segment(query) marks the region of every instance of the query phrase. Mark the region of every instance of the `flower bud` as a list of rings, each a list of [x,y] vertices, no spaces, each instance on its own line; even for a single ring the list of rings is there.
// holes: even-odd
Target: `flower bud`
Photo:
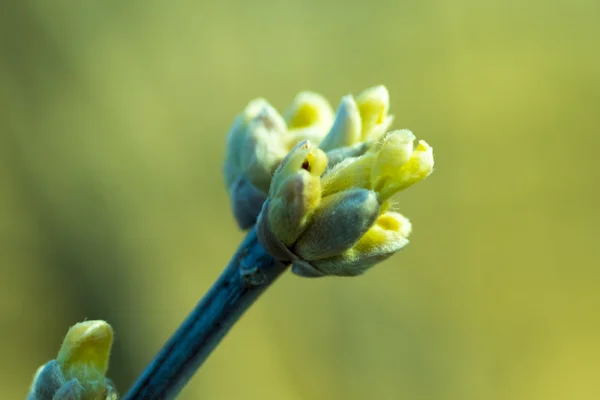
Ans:
[[[378,152],[377,158],[371,171],[371,178],[372,188],[377,191],[381,191],[384,186],[396,178],[402,166],[406,164],[412,155],[413,151],[413,144],[415,137],[411,131],[407,130],[399,130],[387,134]]]
[[[37,370],[27,400],[74,400],[85,399],[116,400],[118,396],[115,388],[110,380],[105,377],[107,371],[113,335],[112,327],[103,321],[87,321],[77,324],[70,328],[64,339],[56,360],[52,360]]]
[[[434,164],[433,150],[425,141],[421,140],[407,162],[397,169],[395,173],[391,174],[386,183],[379,189],[381,198],[386,199],[398,192],[424,179],[432,173]]]
[[[356,103],[352,95],[348,95],[343,97],[338,108],[333,125],[328,133],[321,143],[319,147],[326,151],[330,151],[337,148],[352,146],[360,142],[361,138],[361,117]]]
[[[232,126],[229,131],[227,138],[225,169],[226,186],[230,187],[233,182],[243,173],[241,165],[240,155],[246,139],[247,133],[248,122],[259,114],[262,109],[266,107],[270,107],[269,103],[264,98],[259,98],[250,102],[241,114],[236,117]]]
[[[81,373],[88,373],[84,369],[103,377],[108,368],[109,357],[112,344],[113,335],[113,331],[110,325],[103,321],[84,321],[71,327],[64,338],[62,346],[57,357],[57,361],[67,378],[79,378]]]
[[[298,94],[290,107],[284,115],[288,127],[288,131],[284,138],[285,143],[289,149],[302,140],[309,140],[316,144],[320,143],[330,128],[333,118],[333,112],[329,103],[322,95],[313,92],[305,91]]]
[[[64,339],[56,360],[67,380],[76,379],[84,387],[86,392],[102,394],[107,390],[105,377],[108,367],[110,352],[112,345],[113,331],[110,325],[103,321],[84,321],[71,327]]]
[[[311,261],[313,268],[319,271],[324,275],[347,276],[353,276],[360,275],[370,268],[374,265],[386,259],[397,252],[409,243],[407,238],[411,231],[411,225],[408,219],[397,213],[393,212],[386,212],[379,216],[376,222],[353,247],[337,256],[321,260]]]
[[[360,114],[362,123],[361,132],[361,137],[362,141],[373,140],[377,140],[382,136],[392,123],[393,117],[388,115],[389,105],[389,93],[384,85],[380,85],[365,90],[357,97],[356,101]]]
[[[240,228],[247,229],[254,225],[259,214],[263,203],[266,200],[272,174],[275,169],[288,152],[283,139],[286,129],[285,122],[275,109],[263,99],[256,99],[247,106],[243,113],[236,118],[228,136],[227,154],[224,166],[225,178],[231,202],[233,213]]]
[[[240,163],[241,169],[246,177],[259,189],[266,193],[268,192],[272,173],[288,152],[283,142],[283,136],[285,133],[285,126],[276,110],[271,107],[264,107],[255,117],[248,122],[246,137],[240,152]]]
[[[293,249],[294,253],[304,260],[310,261],[334,256],[352,247],[367,232],[378,216],[380,208],[376,194],[370,190],[356,188],[331,195],[322,199],[321,203],[311,217],[311,221],[297,241]]]
[[[433,171],[433,156],[432,149],[425,141],[420,141],[417,148],[413,150],[414,135],[409,130],[400,130],[388,134],[381,145],[371,148],[364,155],[354,158],[348,158],[329,169],[322,178],[322,195],[326,196],[355,187],[367,188],[376,191],[382,204],[394,194],[427,177]]]
[[[298,144],[281,163],[274,174],[269,195],[270,202],[268,220],[269,227],[277,238],[286,246],[290,246],[298,237],[305,227],[309,218],[321,201],[321,193],[320,176],[323,172],[327,164],[327,158],[323,151],[311,145],[309,141],[305,141]]]
[[[289,130],[302,129],[314,126],[324,127],[329,130],[333,119],[333,112],[330,104],[324,97],[317,93],[306,91],[299,93],[295,98],[291,106],[284,114],[286,123]]]

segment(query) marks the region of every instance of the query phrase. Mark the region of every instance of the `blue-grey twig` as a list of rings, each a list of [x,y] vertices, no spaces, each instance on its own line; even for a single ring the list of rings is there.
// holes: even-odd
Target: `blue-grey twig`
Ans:
[[[213,286],[156,356],[123,399],[130,400],[173,399],[178,394],[243,313],[250,307],[263,291],[267,288],[285,271],[288,266],[278,261],[266,252],[258,241],[255,228],[252,228],[241,244],[233,258]]]

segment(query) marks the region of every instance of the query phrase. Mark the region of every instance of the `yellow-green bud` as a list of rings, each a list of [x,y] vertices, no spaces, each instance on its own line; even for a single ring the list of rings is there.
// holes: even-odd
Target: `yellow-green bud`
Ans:
[[[284,118],[290,131],[318,126],[322,128],[323,132],[330,128],[333,118],[333,112],[331,106],[327,100],[320,94],[308,91],[298,93],[291,105],[284,114]]]
[[[70,328],[64,339],[56,360],[52,360],[38,369],[27,400],[115,400],[119,397],[111,381],[106,377],[113,337],[113,331],[109,324],[103,321],[86,321],[77,324]]]
[[[321,194],[320,177],[327,165],[326,153],[311,144],[308,140],[298,144],[282,162],[274,174],[269,195],[270,204],[268,217],[269,227],[278,239],[286,246],[293,244],[305,228],[309,218],[321,201]]]
[[[64,338],[63,343],[57,357],[57,361],[63,372],[68,380],[75,378],[81,381],[94,380],[103,380],[108,367],[110,352],[112,346],[113,334],[112,326],[103,321],[84,321],[71,327]]]
[[[385,86],[380,85],[365,90],[357,96],[356,102],[360,113],[362,123],[361,134],[362,141],[373,140],[377,140],[387,131],[393,120],[393,116],[388,115],[389,107],[389,92]]]

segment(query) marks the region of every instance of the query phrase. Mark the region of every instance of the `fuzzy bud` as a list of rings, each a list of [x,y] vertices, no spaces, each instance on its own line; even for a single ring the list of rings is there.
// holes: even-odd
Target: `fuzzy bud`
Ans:
[[[85,399],[116,400],[118,395],[111,381],[105,377],[107,371],[114,330],[105,321],[86,321],[77,324],[70,328],[64,339],[56,360],[52,360],[38,369],[27,400],[74,400]]]
[[[323,150],[328,151],[335,149],[354,145],[360,142],[361,138],[361,117],[356,103],[351,94],[343,97],[338,108],[333,125],[327,135],[323,140],[320,145]]]

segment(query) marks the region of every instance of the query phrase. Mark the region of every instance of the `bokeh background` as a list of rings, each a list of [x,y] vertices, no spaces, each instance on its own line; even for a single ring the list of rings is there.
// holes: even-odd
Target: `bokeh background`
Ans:
[[[437,172],[400,196],[400,210],[414,222],[413,242],[399,254],[361,278],[306,280],[286,274],[242,319],[180,396],[184,399],[392,399],[441,400],[598,399],[600,365],[599,170],[596,160],[600,143],[600,2],[593,0],[458,0],[333,2],[328,0],[227,2],[131,0],[77,1],[1,1],[0,7],[0,399],[23,399],[36,367],[54,357],[69,325],[84,319],[107,319],[117,331],[110,372],[122,394],[211,284],[243,238],[232,219],[221,174],[225,136],[234,116],[254,97],[265,96],[281,110],[304,88],[322,92],[336,107],[340,97],[379,83],[389,86],[396,128],[409,128],[435,147]]]

